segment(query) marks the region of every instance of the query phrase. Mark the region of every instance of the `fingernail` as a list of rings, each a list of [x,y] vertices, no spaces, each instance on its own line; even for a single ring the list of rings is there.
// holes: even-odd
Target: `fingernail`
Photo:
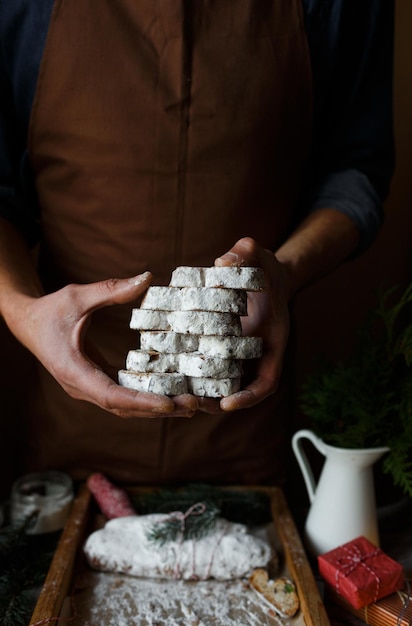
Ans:
[[[148,278],[151,277],[151,272],[147,271],[142,274],[136,277],[131,278],[130,277],[129,282],[137,286],[147,281]]]
[[[239,258],[237,254],[232,252],[228,252],[223,255],[215,260],[215,264],[217,264],[218,265],[220,261],[228,262],[232,265],[237,265],[235,264],[239,262]]]

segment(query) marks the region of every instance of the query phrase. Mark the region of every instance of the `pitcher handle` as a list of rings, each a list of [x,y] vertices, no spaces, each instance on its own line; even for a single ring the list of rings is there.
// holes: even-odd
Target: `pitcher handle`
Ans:
[[[292,438],[292,447],[296,458],[300,467],[308,493],[310,503],[312,503],[315,497],[316,488],[316,484],[312,470],[306,454],[302,446],[302,440],[307,438],[322,455],[326,456],[326,449],[323,442],[315,433],[308,429],[302,429],[295,433]]]

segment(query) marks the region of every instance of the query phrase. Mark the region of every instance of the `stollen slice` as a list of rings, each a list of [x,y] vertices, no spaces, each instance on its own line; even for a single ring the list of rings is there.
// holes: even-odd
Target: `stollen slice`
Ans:
[[[205,287],[215,287],[241,289],[249,291],[261,291],[265,289],[265,282],[263,269],[254,267],[238,267],[228,266],[218,267],[214,266],[205,269]]]
[[[183,375],[179,373],[139,373],[121,369],[118,373],[119,383],[120,385],[137,391],[146,392],[162,395],[172,396],[184,394],[188,392],[187,378]]]
[[[165,353],[173,353],[177,354],[185,352],[191,352],[198,349],[199,341],[199,336],[170,332],[142,331],[140,334],[140,348],[144,350],[152,350]]]
[[[129,325],[131,329],[138,330],[161,330],[170,331],[170,324],[167,318],[167,311],[161,310],[139,309],[133,309],[131,319]]]
[[[179,372],[179,355],[171,353],[162,353],[152,350],[129,350],[126,360],[126,369],[135,372],[147,372],[174,373]]]
[[[221,379],[202,377],[193,377],[187,376],[188,391],[196,396],[202,397],[219,398],[226,397],[240,390],[241,378],[219,378]]]
[[[177,333],[196,335],[209,335],[240,336],[242,333],[242,329],[239,316],[235,314],[229,313],[194,311],[175,311],[168,314],[167,318],[172,330]]]
[[[195,287],[185,287],[181,289],[181,298],[180,309],[183,311],[208,311],[232,313],[243,316],[247,314],[247,294],[244,290],[236,289],[229,289],[211,288],[203,287],[199,288]]]
[[[196,377],[223,378],[239,378],[242,374],[242,361],[233,359],[208,356],[198,352],[179,354],[178,363],[178,371],[188,376]]]
[[[210,335],[208,336],[199,337],[198,351],[206,355],[225,358],[240,359],[246,359],[259,358],[262,354],[263,341],[260,337],[240,336],[222,336]]]
[[[289,579],[285,577],[281,577],[270,580],[267,571],[262,568],[256,568],[249,578],[249,583],[252,589],[267,603],[271,606],[283,617],[292,617],[298,611],[300,603],[298,595],[294,583]]]

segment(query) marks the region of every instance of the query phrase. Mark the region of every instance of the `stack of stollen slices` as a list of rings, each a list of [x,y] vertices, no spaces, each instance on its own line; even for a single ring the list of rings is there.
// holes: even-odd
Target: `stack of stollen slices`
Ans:
[[[130,350],[126,360],[126,370],[119,370],[119,384],[136,390],[171,396],[189,393],[197,396],[221,398],[237,392],[241,388],[242,363],[244,359],[260,358],[262,352],[262,338],[242,336],[241,316],[247,315],[247,291],[262,291],[265,287],[263,269],[247,267],[190,267],[180,266],[173,271],[169,286],[151,286],[147,291],[138,310],[133,308],[130,327],[140,332],[140,349]]]

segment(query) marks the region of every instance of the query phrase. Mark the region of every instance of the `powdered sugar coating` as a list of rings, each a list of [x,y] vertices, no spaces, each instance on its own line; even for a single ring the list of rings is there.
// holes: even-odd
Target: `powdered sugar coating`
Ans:
[[[242,328],[238,315],[230,313],[203,311],[174,311],[166,315],[172,330],[177,333],[196,335],[209,335],[240,336],[242,333]]]
[[[170,286],[177,287],[203,287],[205,282],[204,277],[204,272],[206,268],[202,267],[180,266],[173,270],[170,282]]]
[[[259,291],[265,289],[265,282],[263,269],[255,267],[218,266],[208,267],[198,267],[178,266],[172,273],[170,286],[177,287],[209,287],[242,289],[252,291]]]
[[[91,534],[85,543],[84,550],[89,564],[96,569],[113,572],[126,573],[133,576],[153,578],[180,578],[186,580],[205,580],[211,578],[219,580],[227,580],[241,578],[247,576],[257,567],[265,567],[271,558],[271,547],[267,542],[249,533],[244,525],[232,523],[222,519],[217,520],[216,528],[210,534],[196,540],[170,541],[160,546],[148,538],[149,533],[154,524],[160,523],[168,517],[163,514],[149,514],[151,515],[125,517],[107,522],[104,528]]]
[[[243,316],[247,314],[247,295],[244,290],[236,289],[206,288],[186,287],[181,289],[181,303],[180,307],[182,311],[208,311],[232,313]]]
[[[242,372],[242,360],[226,359],[218,357],[208,356],[199,352],[192,352],[190,353],[184,353],[179,356],[178,370],[187,376],[197,377],[226,378],[236,378],[241,376]]]
[[[170,311],[181,309],[181,291],[180,289],[167,286],[150,286],[147,291],[142,301],[141,306],[142,309],[164,310]]]
[[[142,350],[129,350],[126,361],[126,369],[136,372],[152,372],[175,373],[179,371],[179,355],[168,353],[162,353],[151,350],[146,351]]]
[[[241,377],[233,378],[213,378],[188,376],[187,379],[189,393],[199,397],[203,397],[220,398],[228,396],[239,391],[241,386]]]
[[[185,376],[179,373],[141,372],[135,372],[127,370],[120,370],[118,374],[120,386],[121,385],[137,391],[146,392],[163,395],[179,395],[187,393],[187,380]]]
[[[262,291],[265,287],[265,282],[263,269],[256,267],[213,266],[205,269],[205,287],[215,287],[241,289],[252,291]]]
[[[227,337],[211,335],[199,338],[198,350],[203,354],[216,357],[238,359],[246,359],[257,358],[261,356],[262,352],[263,340],[259,337],[251,337],[247,336],[235,337]]]
[[[167,319],[167,311],[144,309],[133,309],[130,324],[129,323],[131,329],[142,330],[163,330],[167,331],[170,330],[170,325]]]
[[[199,337],[192,335],[179,333],[169,332],[144,331],[140,333],[141,350],[152,350],[165,353],[171,353],[175,354],[194,351],[198,349]]]

